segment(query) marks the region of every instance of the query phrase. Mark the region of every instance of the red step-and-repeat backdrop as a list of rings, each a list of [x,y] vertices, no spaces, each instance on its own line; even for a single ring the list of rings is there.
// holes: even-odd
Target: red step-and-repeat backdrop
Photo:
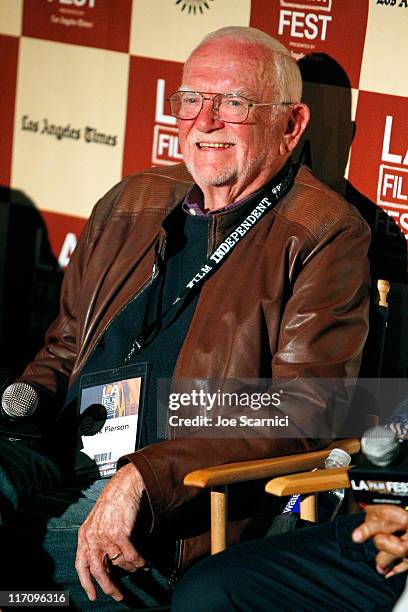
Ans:
[[[302,67],[305,81],[305,100],[310,103],[314,116],[308,140],[301,150],[317,174],[338,188],[347,181],[354,194],[382,210],[392,223],[387,230],[408,238],[408,75],[406,65],[408,54],[408,0],[0,0],[0,184],[28,198],[44,220],[53,254],[64,268],[86,219],[98,198],[123,176],[149,166],[171,164],[181,160],[175,121],[166,106],[166,97],[179,86],[183,60],[206,33],[226,25],[250,25],[264,30],[286,45]]]

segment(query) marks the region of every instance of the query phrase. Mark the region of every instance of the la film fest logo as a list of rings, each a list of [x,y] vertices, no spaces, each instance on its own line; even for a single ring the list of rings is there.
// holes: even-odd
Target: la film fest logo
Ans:
[[[93,23],[82,18],[85,13],[85,11],[77,9],[87,8],[94,9],[96,4],[96,0],[48,0],[48,4],[52,3],[57,7],[60,14],[50,14],[50,20],[52,24],[58,24],[67,27],[75,27],[88,29],[92,29],[95,25]]]
[[[182,12],[186,10],[186,13],[195,15],[199,14],[204,14],[204,12],[210,8],[210,3],[215,0],[176,0],[175,4],[179,7]]]
[[[91,30],[95,26],[92,22],[82,18],[84,17],[85,11],[76,9],[90,8],[91,9],[95,8],[96,0],[48,0],[48,4],[52,3],[57,7],[59,15],[54,14],[50,15],[50,23],[61,25],[69,28],[71,27]]]
[[[128,53],[133,0],[28,0],[24,3],[23,20],[23,35],[46,40],[54,40],[60,42]]]
[[[319,40],[323,42],[326,41],[332,17],[330,13],[332,6],[332,0],[300,0],[299,2],[287,0],[280,0],[280,7],[278,23],[278,35],[285,36],[295,39],[289,42],[289,46],[310,50],[314,48],[312,41]],[[304,57],[305,53],[301,51],[298,52],[291,50],[292,56],[298,60]]]
[[[385,121],[381,159],[381,163],[379,169],[379,173],[377,193],[377,201],[386,211],[390,216],[399,220],[399,224],[405,232],[406,238],[408,235],[408,151],[394,150],[391,146],[393,129],[398,129],[396,124],[392,115],[387,115]]]
[[[176,125],[176,118],[171,115],[166,114],[166,97],[165,93],[166,87],[166,81],[158,77],[156,88],[155,121],[153,134],[152,165],[169,165],[181,162],[182,156],[179,147],[178,131]]]

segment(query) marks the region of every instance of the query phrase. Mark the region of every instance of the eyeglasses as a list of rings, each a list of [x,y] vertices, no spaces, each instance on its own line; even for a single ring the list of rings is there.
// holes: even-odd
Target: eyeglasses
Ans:
[[[258,106],[268,106],[291,105],[293,102],[256,102],[239,95],[229,94],[210,93],[211,97],[200,92],[186,91],[177,91],[167,99],[170,105],[171,113],[174,117],[183,120],[191,120],[196,118],[201,111],[205,100],[212,100],[212,109],[221,121],[231,123],[242,123],[247,119],[250,108]]]

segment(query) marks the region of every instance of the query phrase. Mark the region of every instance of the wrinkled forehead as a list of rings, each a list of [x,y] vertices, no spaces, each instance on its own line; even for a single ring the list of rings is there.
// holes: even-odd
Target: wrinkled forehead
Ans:
[[[223,57],[228,56],[246,57],[260,62],[264,61],[267,53],[266,48],[258,43],[247,41],[242,41],[231,38],[217,38],[202,44],[194,50],[186,61],[186,65],[192,60],[196,61],[217,56]]]
[[[185,64],[183,74],[182,87],[196,87],[195,83],[200,84],[200,87],[204,87],[203,91],[218,91],[214,88],[219,83],[225,83],[225,87],[229,87],[231,91],[252,89],[253,93],[276,89],[275,64],[273,54],[257,44],[232,40],[218,39],[207,43],[197,48],[188,59]]]

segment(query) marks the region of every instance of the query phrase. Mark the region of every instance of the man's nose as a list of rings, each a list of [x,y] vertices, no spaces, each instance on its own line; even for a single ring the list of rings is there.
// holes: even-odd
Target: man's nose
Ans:
[[[195,124],[196,128],[201,131],[206,132],[221,128],[224,126],[224,122],[220,120],[218,116],[218,112],[214,108],[214,103],[213,99],[204,99],[202,108],[196,119]]]

